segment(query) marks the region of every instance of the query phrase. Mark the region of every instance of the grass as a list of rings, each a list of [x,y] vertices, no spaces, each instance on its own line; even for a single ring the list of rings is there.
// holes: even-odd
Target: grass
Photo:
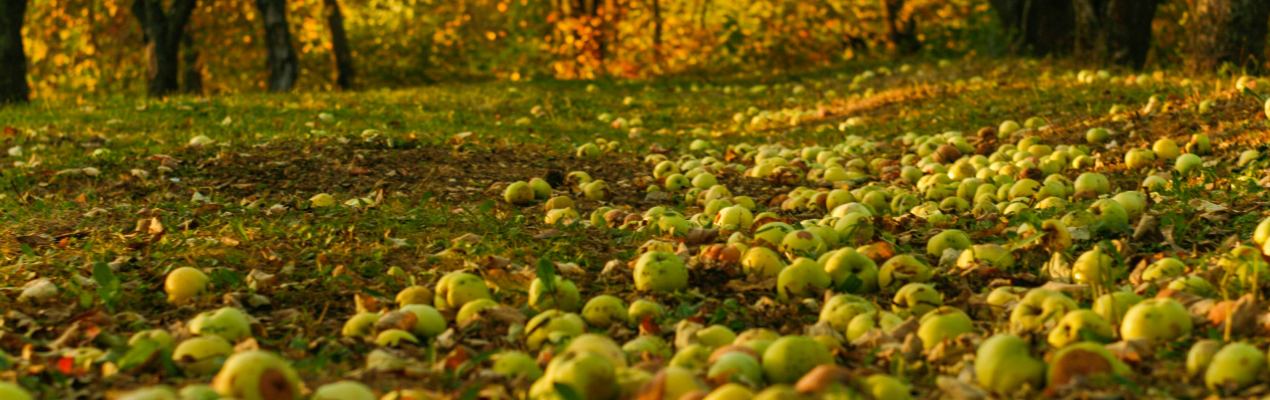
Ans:
[[[162,384],[208,381],[147,363],[134,373],[102,373],[102,364],[117,362],[127,351],[126,339],[137,330],[160,327],[178,332],[189,317],[223,303],[241,305],[258,318],[257,344],[293,358],[311,387],[344,377],[361,378],[381,391],[420,382],[433,391],[457,393],[483,377],[443,375],[432,362],[415,372],[384,374],[363,369],[373,345],[338,337],[339,328],[355,311],[390,302],[397,291],[411,284],[430,285],[444,272],[464,268],[479,271],[504,299],[521,299],[539,259],[578,264],[587,274],[576,277],[587,295],[611,293],[633,300],[627,280],[600,274],[610,260],[629,262],[653,232],[545,225],[540,207],[513,207],[499,200],[505,183],[580,169],[614,186],[612,205],[639,213],[658,202],[644,196],[652,166],[643,163],[643,154],[664,152],[673,159],[689,151],[692,140],[705,139],[716,151],[735,143],[830,146],[853,134],[886,141],[908,132],[931,134],[957,129],[969,135],[1007,119],[1045,118],[1051,125],[1042,138],[1050,143],[1078,143],[1090,126],[1114,126],[1121,147],[1100,151],[1098,166],[1119,188],[1136,189],[1143,175],[1120,164],[1122,150],[1168,136],[1184,141],[1192,132],[1212,135],[1217,163],[1201,181],[1180,180],[1154,200],[1159,219],[1173,231],[1166,241],[1135,243],[1138,255],[1178,249],[1195,257],[1229,249],[1229,236],[1246,239],[1262,213],[1265,195],[1257,184],[1231,184],[1238,175],[1260,181],[1262,161],[1249,168],[1231,168],[1241,149],[1264,148],[1267,127],[1257,102],[1230,90],[1230,78],[1196,77],[1184,86],[1174,71],[1163,71],[1145,84],[1125,84],[1126,74],[1100,84],[1077,84],[1069,65],[1019,60],[969,60],[944,66],[924,63],[864,65],[770,78],[722,78],[716,81],[453,83],[400,90],[168,99],[106,98],[89,104],[37,103],[27,107],[0,109],[0,143],[10,154],[0,168],[0,282],[5,324],[0,324],[0,347],[19,367],[0,374],[53,399]],[[738,328],[764,326],[790,333],[815,320],[781,317],[799,307],[762,303],[767,291],[731,292],[720,286],[662,299],[679,313]],[[180,307],[165,304],[162,285],[167,270],[191,265],[209,272],[217,295]],[[724,183],[763,204],[792,188],[725,173]],[[922,250],[922,224],[903,220],[885,233],[901,252]],[[16,301],[24,285],[44,277],[61,288],[54,306]],[[464,345],[480,353],[511,345],[505,337],[459,329],[452,339],[482,339]],[[88,368],[60,368],[56,362],[78,347],[104,351]],[[616,149],[593,161],[572,154],[577,145],[599,139],[618,142]],[[341,202],[365,198],[355,206],[311,208],[308,198],[328,192]],[[1156,117],[1134,113],[1155,94],[1171,109]],[[460,359],[452,344],[423,346],[441,363]],[[934,388],[932,370],[922,369],[906,377],[926,394]],[[1199,212],[1190,203],[1202,198],[1228,208],[1220,212]],[[756,113],[778,114],[768,126],[743,125]],[[641,127],[619,127],[601,115],[642,121]],[[601,203],[578,198],[583,220]],[[1197,114],[1198,102],[1217,100],[1210,114]],[[688,216],[701,207],[671,200]],[[195,136],[207,136],[211,145],[188,146]],[[985,232],[975,240],[995,241],[1005,237]],[[1130,110],[1115,117],[1107,112],[1116,104]],[[954,222],[990,230],[995,223]],[[782,210],[791,220],[805,214]]]

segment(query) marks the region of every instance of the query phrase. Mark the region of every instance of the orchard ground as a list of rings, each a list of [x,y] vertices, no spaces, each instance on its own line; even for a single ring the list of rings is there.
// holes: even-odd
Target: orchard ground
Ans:
[[[1095,165],[1119,190],[1135,190],[1151,170],[1172,171],[1171,161],[1136,170],[1125,167],[1123,153],[1167,136],[1184,145],[1193,133],[1208,134],[1214,147],[1197,176],[1172,178],[1170,187],[1155,193],[1149,213],[1158,223],[1139,234],[1116,236],[1132,251],[1122,256],[1135,263],[1163,253],[1180,256],[1193,268],[1209,265],[1239,242],[1248,242],[1267,205],[1265,161],[1237,165],[1243,150],[1264,150],[1269,130],[1260,100],[1235,90],[1235,77],[1186,76],[1174,71],[1135,73],[1116,71],[1089,84],[1077,81],[1077,68],[1059,62],[1007,61],[926,62],[917,60],[775,76],[618,82],[456,83],[409,89],[345,93],[253,94],[159,100],[116,98],[0,109],[0,145],[8,151],[0,173],[0,343],[8,361],[0,375],[46,397],[97,396],[157,384],[207,383],[210,376],[188,375],[162,361],[120,366],[129,350],[127,338],[141,329],[164,328],[183,338],[186,321],[200,312],[226,305],[240,306],[255,318],[254,341],[239,345],[273,350],[291,360],[310,389],[345,377],[365,382],[380,393],[413,386],[455,396],[500,386],[512,391],[528,388],[482,372],[489,352],[524,347],[507,320],[458,327],[419,346],[394,349],[410,366],[390,372],[368,370],[367,357],[377,345],[339,335],[346,320],[360,310],[389,308],[397,291],[414,284],[432,287],[445,272],[465,269],[483,276],[497,299],[531,318],[524,296],[544,259],[580,287],[584,300],[599,294],[656,299],[669,309],[662,336],[672,339],[674,322],[684,318],[741,330],[760,326],[793,335],[816,323],[819,311],[806,302],[778,302],[771,282],[755,282],[722,269],[693,270],[688,290],[671,295],[636,294],[627,265],[649,239],[684,242],[684,254],[696,257],[700,243],[718,239],[573,224],[546,225],[542,205],[515,206],[502,201],[502,189],[510,182],[542,177],[555,182],[555,194],[574,197],[583,221],[600,205],[639,213],[661,204],[691,215],[702,207],[672,196],[648,195],[654,165],[644,162],[648,154],[726,157],[727,146],[740,143],[830,147],[852,134],[884,143],[882,153],[897,157],[905,148],[897,140],[903,133],[936,134],[956,129],[971,137],[982,128],[1041,116],[1048,126],[1033,134],[1046,144],[1084,144],[1087,129],[1104,126],[1114,132],[1112,145],[1094,147]],[[1152,390],[1187,396],[1208,394],[1202,383],[1184,376],[1185,342],[1143,355],[1128,383],[1103,390],[1151,397]],[[988,289],[1006,284],[1033,287],[1046,283],[1035,260],[1021,257],[1020,267],[1007,274],[964,274],[938,268],[934,280],[948,304],[976,316]],[[941,362],[893,362],[903,352],[843,345],[837,363],[861,372],[890,372],[906,380],[924,397],[940,397],[935,377],[950,374]],[[797,186],[823,187],[801,176],[764,180],[720,170],[718,181],[792,223],[824,214],[824,210],[782,209],[779,201]],[[896,254],[924,253],[927,238],[940,230],[910,215],[880,218],[873,241],[888,241]],[[168,304],[163,290],[165,273],[182,265],[203,269],[212,279],[210,295],[180,307]],[[962,213],[949,226],[967,230],[975,243],[1007,244],[1019,240],[1012,229],[1023,216],[978,219]],[[609,182],[611,193],[605,201],[587,200],[560,181],[572,170]],[[24,287],[46,278],[59,289],[48,297],[18,301]],[[597,157],[579,157],[576,147],[601,139],[618,143]],[[976,317],[976,331],[983,337],[1004,330],[1003,321]],[[622,327],[607,331],[620,344],[651,328]],[[313,208],[309,199],[322,192],[334,196],[335,206]],[[1194,337],[1222,337],[1222,329],[1202,324]],[[887,309],[894,288],[867,297]],[[1153,95],[1160,101],[1149,113],[1142,111]]]

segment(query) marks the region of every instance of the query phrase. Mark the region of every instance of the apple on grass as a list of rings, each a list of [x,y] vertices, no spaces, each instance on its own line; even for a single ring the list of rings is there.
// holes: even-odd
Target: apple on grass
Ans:
[[[818,295],[830,286],[831,281],[829,276],[821,265],[815,261],[807,258],[799,258],[794,260],[792,264],[781,271],[777,278],[777,292],[779,300],[784,301]]]
[[[832,355],[824,345],[810,337],[802,336],[784,336],[771,343],[763,353],[762,364],[765,376],[769,382],[780,384],[790,384],[796,381],[809,371],[819,365],[830,364],[834,362]]]
[[[1256,347],[1250,344],[1242,342],[1237,342],[1226,345],[1214,354],[1205,372],[1205,384],[1209,389],[1224,393],[1233,393],[1257,381],[1266,366],[1266,355]]]
[[[271,400],[300,399],[302,382],[287,360],[267,351],[253,350],[235,354],[228,359],[214,378],[212,386],[222,396],[236,398],[242,400]]]
[[[589,326],[597,328],[606,328],[613,324],[624,325],[628,320],[628,316],[627,307],[621,299],[611,295],[600,295],[589,299],[582,309],[581,315],[584,320]]]
[[[835,289],[853,293],[869,293],[877,290],[878,284],[878,268],[875,262],[852,248],[846,247],[829,253],[824,263],[825,272],[829,275],[832,285]]]
[[[478,299],[487,299],[491,298],[488,288],[481,277],[461,271],[454,271],[443,276],[438,281],[435,288],[433,306],[442,311],[458,310],[467,302]]]
[[[1159,342],[1179,339],[1191,333],[1193,323],[1190,314],[1182,304],[1172,298],[1153,298],[1138,303],[1129,308],[1123,318],[1120,328],[1121,338],[1128,340],[1140,339]]]
[[[539,367],[535,359],[523,352],[518,351],[508,350],[496,354],[491,357],[493,363],[491,368],[495,373],[515,379],[536,380],[541,377],[543,372]]]
[[[210,280],[208,276],[198,269],[190,267],[178,267],[167,274],[165,281],[165,291],[168,297],[169,302],[175,304],[182,304],[194,298],[206,290]]]
[[[198,335],[210,334],[220,336],[229,341],[233,342],[252,336],[250,329],[250,320],[246,313],[235,307],[224,307],[219,309],[198,314],[188,324],[191,333]]]
[[[1018,337],[1008,334],[998,334],[984,341],[977,349],[974,361],[974,371],[980,386],[990,391],[1003,395],[1012,395],[1026,385],[1039,390],[1045,370],[1045,364],[1031,355],[1029,343]]]
[[[583,352],[566,352],[552,359],[542,376],[530,387],[530,398],[548,398],[564,387],[572,391],[577,398],[588,399],[612,399],[618,395],[616,368],[608,358],[600,354]]]
[[[313,392],[311,400],[376,400],[377,398],[369,387],[359,382],[354,381],[344,380],[323,385]]]
[[[673,253],[661,251],[650,251],[641,255],[636,262],[633,273],[636,290],[646,292],[673,292],[686,288],[688,283],[688,272],[682,260]]]
[[[974,332],[973,322],[967,314],[958,308],[947,306],[941,306],[927,313],[920,318],[920,323],[917,334],[922,341],[924,349],[928,351],[945,340],[953,339],[962,334]]]

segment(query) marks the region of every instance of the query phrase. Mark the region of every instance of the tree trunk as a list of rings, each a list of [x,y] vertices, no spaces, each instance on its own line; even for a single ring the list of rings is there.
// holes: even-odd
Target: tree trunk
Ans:
[[[353,89],[355,72],[351,51],[344,25],[341,9],[338,0],[324,0],[327,22],[331,33],[334,56],[336,63],[337,75],[336,82],[339,88],[346,90]]]
[[[194,47],[192,34],[187,32],[182,40],[183,44],[183,56],[184,70],[182,80],[182,92],[189,94],[202,94],[203,88],[201,70],[198,61],[199,53]]]
[[[655,58],[660,62],[660,50],[662,42],[663,23],[661,13],[661,7],[660,0],[652,0],[653,36],[653,49]]]
[[[150,96],[161,97],[179,90],[180,59],[179,55],[184,29],[196,5],[196,0],[173,0],[170,10],[164,10],[163,0],[135,0],[132,10],[142,25],[149,61],[147,91]]]
[[[27,0],[0,0],[0,105],[15,103],[23,103],[29,101],[30,91],[26,78],[27,61],[24,51],[21,33],[25,12],[27,5]]]
[[[286,0],[256,0],[257,8],[264,22],[267,51],[267,65],[270,74],[268,80],[268,90],[272,92],[290,91],[294,86],[298,75],[298,59],[293,46],[286,18]]]
[[[1270,15],[1270,3],[1265,0],[1198,0],[1193,3],[1193,8],[1191,13],[1194,17],[1188,60],[1189,67],[1195,71],[1210,72],[1225,63],[1258,72],[1264,69],[1267,28],[1267,20]]]
[[[1076,30],[1075,51],[1078,57],[1127,66],[1138,69],[1144,65],[1150,48],[1152,29],[1151,24],[1158,7],[1158,0],[1075,0],[1073,4],[1076,18]]]
[[[1010,51],[1028,53],[1041,56],[1054,54],[1059,55],[1068,53],[1072,50],[1075,26],[1075,12],[1071,0],[990,0],[990,4],[998,16],[1009,37]]]
[[[887,44],[890,49],[901,54],[910,54],[921,48],[915,32],[915,21],[909,16],[903,15],[905,0],[881,0],[880,6],[885,29]]]

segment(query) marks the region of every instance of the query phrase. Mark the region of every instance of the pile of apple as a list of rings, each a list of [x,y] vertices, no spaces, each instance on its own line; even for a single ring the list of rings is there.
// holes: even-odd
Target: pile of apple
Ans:
[[[643,158],[650,170],[635,179],[650,207],[612,203],[614,186],[583,171],[568,172],[559,188],[538,177],[506,184],[502,199],[524,213],[541,213],[543,224],[580,224],[594,230],[627,229],[650,237],[629,260],[571,275],[539,272],[525,293],[502,290],[476,269],[445,271],[432,283],[401,288],[391,306],[344,315],[340,336],[376,349],[366,361],[392,359],[392,350],[438,346],[459,330],[473,342],[444,345],[479,347],[491,342],[478,331],[498,332],[500,347],[469,377],[516,389],[484,392],[540,399],[773,399],[824,398],[907,399],[932,386],[971,397],[1028,397],[1116,387],[1150,373],[1157,360],[1184,365],[1187,381],[1219,395],[1239,395],[1270,373],[1259,339],[1266,327],[1232,326],[1234,309],[1251,306],[1258,315],[1265,311],[1258,294],[1270,281],[1270,218],[1250,233],[1251,241],[1216,250],[1203,259],[1180,253],[1140,253],[1138,241],[1152,233],[1153,207],[1174,202],[1180,186],[1202,184],[1205,170],[1261,166],[1259,153],[1215,154],[1212,140],[1203,133],[1145,141],[1099,126],[1064,144],[1041,117],[966,132],[904,133],[880,141],[852,134],[833,144],[801,147],[743,143],[725,146],[695,139],[676,156],[656,152]],[[225,307],[198,313],[179,332],[157,329],[136,332],[129,344],[160,347],[188,377],[208,377],[211,385],[154,386],[128,393],[126,399],[428,399],[448,396],[426,386],[381,392],[351,379],[308,388],[287,360],[272,351],[242,348],[255,336],[252,317],[244,309]],[[740,306],[778,315],[761,327],[709,322],[673,311],[706,297],[753,301]],[[174,305],[213,295],[205,272],[184,266],[168,273],[164,289]],[[736,122],[761,127],[806,116],[796,110],[782,113],[738,112]],[[616,150],[617,142],[598,141],[577,147],[576,158],[595,161]],[[780,195],[757,198],[738,191],[745,180],[785,188]],[[0,398],[27,398],[19,387],[0,383]],[[1111,79],[1100,71],[1080,74],[1081,83]],[[602,276],[618,276],[621,287],[596,284]]]

